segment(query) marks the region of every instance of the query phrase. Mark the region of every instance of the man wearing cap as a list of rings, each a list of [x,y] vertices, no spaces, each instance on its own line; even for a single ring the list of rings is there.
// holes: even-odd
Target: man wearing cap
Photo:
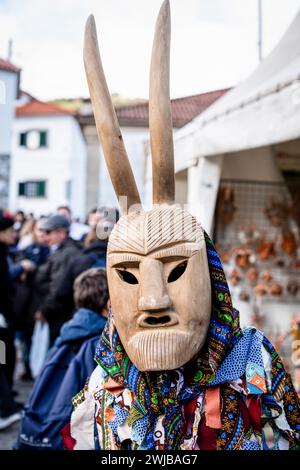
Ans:
[[[48,321],[50,329],[50,338],[52,343],[58,335],[61,326],[68,318],[72,312],[66,312],[62,310],[62,307],[57,297],[56,293],[65,269],[71,259],[79,253],[80,247],[76,241],[72,240],[69,236],[70,223],[65,217],[59,214],[51,215],[39,228],[44,231],[46,235],[47,244],[50,249],[50,255],[46,263],[40,266],[37,271],[34,282],[36,313],[35,317],[37,320]]]

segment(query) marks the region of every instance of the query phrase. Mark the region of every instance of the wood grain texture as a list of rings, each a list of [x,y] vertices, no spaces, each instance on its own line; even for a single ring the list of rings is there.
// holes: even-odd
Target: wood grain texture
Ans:
[[[108,169],[117,197],[127,196],[128,200],[128,208],[134,204],[140,204],[140,198],[132,170],[128,158],[117,118],[111,99],[107,85],[101,61],[98,44],[97,35],[94,17],[91,15],[88,19],[86,24],[84,42],[84,63],[96,124],[98,134],[102,147]]]
[[[171,32],[170,9],[169,1],[165,0],[160,10],[156,25],[152,53],[150,72],[149,111],[149,121],[152,162],[153,186],[153,203],[170,203],[174,202],[175,192],[174,160],[173,141],[173,133],[169,87],[170,63],[170,38]]]
[[[192,215],[175,206],[167,206],[163,207],[155,207],[147,212],[134,212],[121,218],[115,226],[110,236],[108,246],[108,254],[116,252],[123,252],[136,253],[146,255],[162,247],[172,246],[172,254],[176,256],[176,246],[180,243],[187,242],[191,244],[195,251],[199,250],[200,245],[204,240],[203,230]]]

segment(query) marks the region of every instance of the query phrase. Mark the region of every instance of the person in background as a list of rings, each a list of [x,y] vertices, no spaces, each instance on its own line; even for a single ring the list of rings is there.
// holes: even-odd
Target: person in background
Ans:
[[[33,243],[34,235],[34,229],[36,224],[36,220],[35,219],[30,217],[24,223],[20,231],[19,235],[19,239],[17,247],[17,250],[20,251],[26,249],[26,247],[32,244]]]
[[[69,221],[70,225],[69,235],[72,239],[77,241],[81,241],[89,231],[89,229],[88,225],[75,221],[72,218],[72,214],[71,209],[67,206],[59,206],[57,209],[57,213],[64,216]]]
[[[81,253],[72,260],[70,262],[66,268],[60,284],[56,292],[58,300],[66,311],[74,311],[73,288],[73,284],[76,277],[82,272],[93,267],[106,267],[106,258],[107,244],[109,236],[115,223],[118,219],[119,214],[116,208],[103,207],[97,212],[90,213],[89,218],[89,223],[91,227],[91,231],[86,236],[84,240],[84,248],[82,253]]]
[[[34,272],[36,268],[36,264],[33,261],[26,258],[22,259],[18,262],[15,258],[19,255],[16,252],[13,256],[13,254],[9,249],[8,252],[7,257],[10,279],[13,281],[17,281],[28,274]]]
[[[94,208],[89,212],[87,217],[86,222],[89,227],[91,231],[95,231],[98,223],[101,221],[102,215],[102,214],[98,212],[97,208]]]
[[[26,221],[26,218],[24,213],[22,210],[18,210],[20,211],[17,211],[14,217],[14,227],[16,231],[17,235],[17,240],[19,239],[19,235],[21,230],[23,226]]]
[[[119,220],[119,211],[115,207],[107,206],[100,206],[102,207],[92,209],[89,213],[86,221],[91,231],[96,231],[98,224],[100,224],[105,221],[114,224]]]
[[[15,322],[15,328],[18,329],[18,324],[20,316],[20,313],[23,309],[28,296],[27,287],[27,282],[32,276],[36,269],[37,265],[34,261],[30,259],[25,255],[21,256],[21,253],[15,249],[11,250],[10,248],[15,246],[15,242],[17,235],[15,228],[14,229],[14,242],[9,245],[7,252],[7,258],[8,270],[11,283],[11,293],[14,299],[17,299],[13,303],[13,314]]]
[[[80,253],[80,247],[77,242],[69,237],[70,222],[64,216],[57,214],[48,218],[45,222],[41,224],[40,229],[44,232],[50,252],[47,261],[38,268],[34,279],[34,292],[35,296],[33,300],[36,307],[35,320],[48,321],[50,330],[50,338],[52,344],[59,333],[60,328],[64,322],[70,318],[72,312],[63,310],[61,304],[56,296],[56,292],[60,285],[67,265],[76,255]]]
[[[16,233],[13,226],[15,224],[13,219],[2,215],[0,218],[0,355],[1,353],[0,362],[0,429],[1,431],[20,419],[20,416],[18,404],[13,399],[12,390],[15,361],[14,332],[14,323],[11,292],[11,280],[9,274],[8,264],[7,260],[8,246],[15,243]]]
[[[88,377],[95,367],[94,358],[95,347],[108,317],[109,303],[109,296],[105,269],[99,268],[94,268],[86,271],[76,278],[74,285],[74,300],[77,309],[72,319],[65,323],[61,329],[60,334],[49,353],[48,358],[35,384],[24,410],[20,433],[15,448],[19,450],[31,449],[38,450],[52,450],[63,449],[63,445],[60,432],[69,421],[72,410],[72,399],[84,385]]]
[[[20,257],[23,259],[27,259],[32,261],[38,266],[46,262],[50,252],[49,248],[47,245],[47,236],[43,230],[41,229],[42,225],[47,221],[45,217],[35,220],[32,229],[31,239],[31,243],[24,247],[23,249],[18,246],[20,253]]]
[[[31,272],[24,275],[22,275],[19,281],[14,283],[15,287],[15,297],[18,301],[14,306],[16,321],[16,326],[21,343],[22,349],[24,367],[25,371],[21,376],[21,380],[32,380],[32,378],[29,361],[29,356],[34,326],[34,317],[35,311],[32,311],[31,302],[33,295],[35,272]],[[24,249],[20,251],[17,256],[22,264],[24,259],[33,262],[38,267],[47,261],[49,254],[49,247],[46,245],[47,237],[44,231],[40,227],[45,222],[46,218],[42,218],[34,222],[31,237],[32,242]]]

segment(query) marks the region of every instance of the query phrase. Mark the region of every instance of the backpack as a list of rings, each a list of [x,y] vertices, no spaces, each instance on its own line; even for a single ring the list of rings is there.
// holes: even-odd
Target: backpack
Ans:
[[[69,344],[64,345],[53,351],[36,381],[28,401],[24,409],[20,432],[17,441],[13,447],[16,450],[63,450],[64,448],[60,432],[69,421],[73,410],[72,399],[84,386],[87,379],[95,368],[94,353],[99,337],[98,335],[84,341],[79,348]]]

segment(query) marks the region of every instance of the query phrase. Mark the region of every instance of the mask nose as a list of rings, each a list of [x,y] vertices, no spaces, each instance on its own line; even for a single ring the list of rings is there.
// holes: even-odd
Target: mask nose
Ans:
[[[164,310],[171,307],[171,301],[166,289],[163,271],[163,263],[155,259],[145,258],[140,264],[140,295],[138,303],[138,309],[142,311],[151,311]]]

